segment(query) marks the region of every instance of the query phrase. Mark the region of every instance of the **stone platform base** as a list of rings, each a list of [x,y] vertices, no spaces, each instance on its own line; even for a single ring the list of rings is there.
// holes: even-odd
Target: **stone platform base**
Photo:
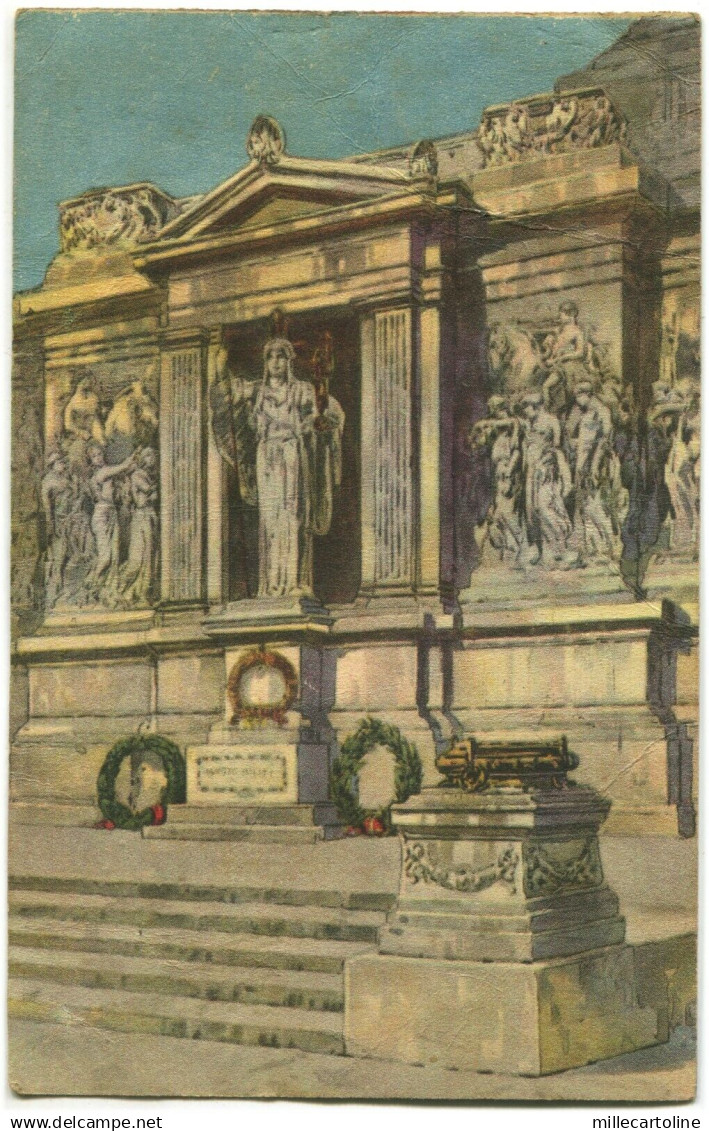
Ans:
[[[93,828],[97,821],[101,820],[102,814],[97,804],[81,803],[61,803],[51,800],[36,799],[23,801],[13,801],[10,805],[10,820],[17,825],[63,827]]]
[[[308,804],[239,806],[224,804],[174,805],[169,807],[166,824],[159,826],[147,826],[142,831],[144,838],[155,840],[213,841],[248,841],[258,843],[311,844],[324,839],[333,839],[342,835],[342,828],[337,822],[334,806],[326,803],[320,805]]]
[[[611,946],[570,958],[531,963],[467,962],[363,955],[347,961],[345,990],[346,1053],[470,1071],[536,1076],[558,1072],[660,1043],[666,1036],[658,1031],[658,1016],[655,1008],[638,1006],[633,947]]]

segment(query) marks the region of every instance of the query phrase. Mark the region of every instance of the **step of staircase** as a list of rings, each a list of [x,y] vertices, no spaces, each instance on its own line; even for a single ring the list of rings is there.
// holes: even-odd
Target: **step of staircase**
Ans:
[[[158,826],[146,826],[142,831],[143,838],[153,840],[180,840],[295,844],[309,844],[341,836],[342,832],[332,803],[317,804],[299,804],[271,805],[189,804],[168,806],[166,823]]]
[[[372,944],[339,942],[299,938],[259,936],[203,930],[166,930],[92,923],[88,931],[86,924],[68,923],[51,919],[25,919],[11,915],[8,925],[10,945],[29,948],[107,954],[126,957],[145,957],[210,964],[225,964],[243,967],[318,972],[326,974],[341,974],[346,958],[373,950]]]
[[[92,803],[60,803],[50,800],[37,799],[30,801],[15,800],[10,803],[9,810],[10,821],[20,825],[37,826],[93,828],[102,815],[98,806]]]
[[[89,953],[80,954],[71,950],[54,950],[11,945],[8,954],[10,976],[92,988],[164,994],[251,1005],[271,1005],[319,1011],[341,1012],[345,1006],[340,975],[264,968],[257,970],[246,966],[210,964],[206,966],[194,961],[132,957],[124,957],[117,964],[115,954]]]
[[[245,826],[293,826],[309,828],[324,823],[333,823],[336,819],[334,806],[328,803],[320,805],[298,803],[274,805],[262,804],[257,805],[201,804],[177,804],[168,806],[168,824],[215,824]]]
[[[386,893],[322,891],[35,876],[10,878],[8,1011],[13,1018],[67,1025],[79,1024],[129,1033],[191,1038],[335,1054],[343,1054],[344,969],[347,958],[374,950],[393,897]]]
[[[8,1012],[10,1017],[69,1025],[85,1025],[124,1032],[207,1040],[276,1048],[293,1048],[308,1052],[344,1054],[343,1019],[342,1014],[283,1007],[249,1005],[207,1001],[184,997],[50,984],[40,980],[12,977],[8,983]]]
[[[180,823],[171,824],[169,815],[167,823],[155,826],[145,826],[142,830],[143,839],[151,840],[240,842],[290,844],[314,844],[326,839],[324,828],[315,826],[307,827],[298,826],[255,824],[240,825],[227,824],[189,823],[183,819]]]
[[[283,887],[208,885],[170,881],[140,881],[99,879],[87,877],[40,876],[11,875],[8,881],[9,891],[66,893],[149,899],[180,900],[190,902],[256,903],[295,906],[312,906],[320,908],[342,908],[350,910],[389,911],[395,905],[396,897],[390,892],[345,891],[332,889],[294,889]]]
[[[9,893],[10,912],[28,921],[36,917],[88,923],[108,922],[114,924],[130,924],[141,927],[211,930],[272,936],[284,936],[356,942],[376,942],[382,921],[381,913],[309,906],[274,905],[260,902],[245,902],[234,904],[210,901],[193,902],[155,898],[150,899],[52,892],[25,892],[11,889]]]

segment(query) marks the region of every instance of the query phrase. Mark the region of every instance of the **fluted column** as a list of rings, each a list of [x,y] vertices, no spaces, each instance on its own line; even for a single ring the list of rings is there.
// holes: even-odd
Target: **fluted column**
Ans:
[[[161,594],[163,603],[185,605],[204,603],[206,596],[206,402],[207,336],[198,330],[165,335],[162,347],[160,413],[161,529]]]
[[[207,597],[210,604],[220,604],[228,600],[228,507],[225,463],[217,448],[211,423],[211,412],[207,405],[206,467],[207,581]],[[209,388],[215,376],[216,357],[223,340],[222,327],[215,327],[210,331],[207,361],[207,383]]]
[[[412,593],[415,587],[417,566],[414,533],[416,518],[416,494],[413,437],[413,352],[412,315],[410,306],[364,314],[361,326],[362,392],[362,544],[363,552],[362,593]]]
[[[451,553],[449,530],[451,526],[450,469],[452,454],[452,397],[446,393],[452,344],[443,300],[445,274],[439,242],[423,248],[415,303],[365,313],[361,321],[362,411],[362,595],[409,594],[439,598],[450,589]]]

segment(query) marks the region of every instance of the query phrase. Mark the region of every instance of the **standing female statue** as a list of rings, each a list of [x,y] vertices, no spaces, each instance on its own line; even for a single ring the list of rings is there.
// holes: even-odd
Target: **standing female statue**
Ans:
[[[264,366],[262,380],[253,382],[230,377],[227,365],[227,351],[223,347],[217,355],[215,377],[211,389],[212,423],[218,448],[237,473],[242,500],[248,505],[258,505],[259,597],[312,596],[313,572],[312,536],[326,534],[331,523],[333,491],[341,481],[341,438],[345,416],[338,402],[329,395],[325,407],[319,412],[314,385],[296,378],[294,371],[295,351],[287,338],[272,338],[263,349]]]

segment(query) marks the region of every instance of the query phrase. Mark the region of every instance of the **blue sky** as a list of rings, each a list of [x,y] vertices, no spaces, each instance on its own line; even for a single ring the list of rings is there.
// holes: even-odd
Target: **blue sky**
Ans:
[[[475,128],[485,105],[551,88],[556,77],[584,65],[625,31],[629,20],[615,17],[392,16],[349,13],[146,12],[25,10],[18,15],[16,29],[15,145],[15,289],[37,286],[58,246],[56,203],[88,188],[149,180],[178,196],[209,190],[245,163],[244,138],[253,119],[260,111],[274,115],[286,129],[289,152],[305,156],[336,157]]]

